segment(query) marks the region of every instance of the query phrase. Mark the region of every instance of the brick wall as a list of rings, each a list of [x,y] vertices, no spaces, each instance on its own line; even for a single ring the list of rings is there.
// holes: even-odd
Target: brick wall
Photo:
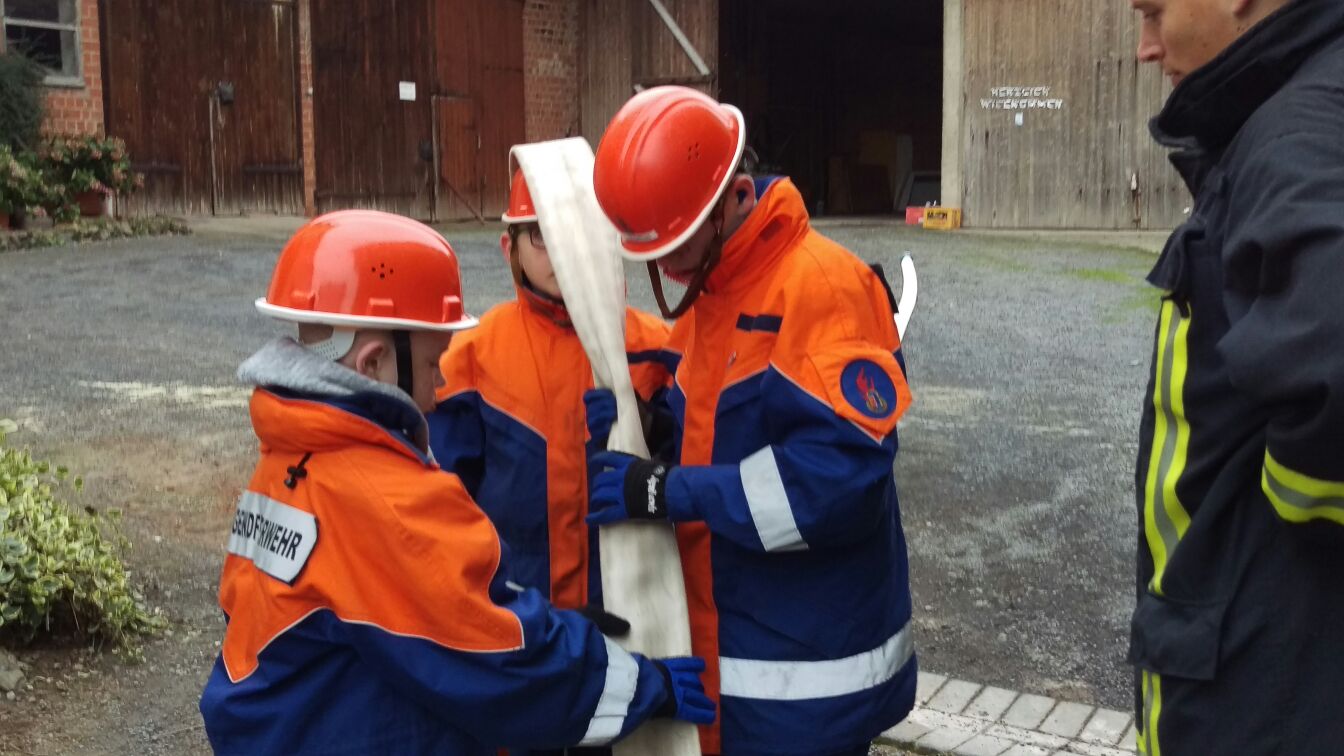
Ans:
[[[80,0],[79,13],[83,87],[49,86],[47,92],[44,131],[55,134],[102,134],[104,127],[101,51],[97,0]]]
[[[560,138],[579,134],[579,93],[578,70],[579,34],[579,0],[526,0],[524,11],[524,56],[526,137],[529,142]]]

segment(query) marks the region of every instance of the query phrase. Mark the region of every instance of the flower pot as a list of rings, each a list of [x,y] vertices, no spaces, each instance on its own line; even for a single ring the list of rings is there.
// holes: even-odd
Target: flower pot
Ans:
[[[104,217],[107,213],[107,195],[97,191],[88,191],[77,194],[76,199],[79,206],[81,217]]]

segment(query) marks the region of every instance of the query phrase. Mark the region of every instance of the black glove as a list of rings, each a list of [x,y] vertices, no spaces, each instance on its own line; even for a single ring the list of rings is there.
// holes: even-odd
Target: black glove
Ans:
[[[666,393],[666,389],[660,389],[649,402],[638,399],[643,431],[652,459],[672,460],[676,458],[676,433],[678,426],[675,416],[663,397]]]
[[[589,604],[575,610],[598,627],[600,632],[606,637],[625,637],[631,629],[630,623],[625,619],[615,614],[606,611],[600,607]]]
[[[589,524],[602,525],[629,519],[666,519],[668,515],[666,495],[666,481],[673,466],[618,452],[603,452],[593,456],[590,463],[593,468],[604,470],[593,478],[590,487]]]

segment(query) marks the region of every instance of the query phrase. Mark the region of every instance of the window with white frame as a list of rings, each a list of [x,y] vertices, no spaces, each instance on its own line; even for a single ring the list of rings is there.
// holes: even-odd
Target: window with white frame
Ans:
[[[6,50],[20,52],[30,57],[48,70],[47,83],[64,84],[76,84],[81,82],[82,75],[79,49],[78,0],[0,0],[0,16],[4,29],[4,46]]]

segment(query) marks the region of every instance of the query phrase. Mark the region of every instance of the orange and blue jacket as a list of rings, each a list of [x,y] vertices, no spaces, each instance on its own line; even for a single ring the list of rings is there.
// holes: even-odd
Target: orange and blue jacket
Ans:
[[[515,579],[547,596],[555,605],[565,608],[602,605],[597,529],[587,525],[587,433],[583,394],[593,386],[592,369],[577,335],[560,309],[549,307],[529,291],[520,290],[519,299],[499,304],[484,315],[479,326],[456,337],[440,362],[445,384],[438,392],[439,406],[429,415],[430,445],[437,462],[457,475],[494,524],[514,556]],[[644,401],[662,395],[670,382],[671,355],[663,350],[670,330],[662,320],[627,308],[626,328],[627,354],[635,390]]]
[[[706,675],[707,688],[720,693],[720,729],[702,729],[704,751],[737,755],[826,754],[867,742],[905,717],[913,705],[916,677],[906,550],[893,475],[897,421],[911,404],[888,291],[868,265],[812,229],[800,195],[788,179],[758,181],[759,203],[723,247],[721,260],[691,310],[674,325],[668,348],[681,356],[668,398],[677,421],[680,467],[668,479],[668,501],[683,556],[695,654],[718,662]]]
[[[257,386],[251,401],[252,424],[261,443],[260,462],[236,509],[218,596],[228,621],[223,647],[199,702],[207,734],[216,754],[431,753],[494,756],[498,747],[549,748],[609,742],[633,729],[665,700],[661,675],[647,659],[621,651],[578,613],[554,609],[537,591],[520,588],[510,577],[509,556],[492,525],[455,476],[440,470],[427,453],[425,420],[406,395],[318,357],[291,340],[281,339],[244,362],[239,377]]]

